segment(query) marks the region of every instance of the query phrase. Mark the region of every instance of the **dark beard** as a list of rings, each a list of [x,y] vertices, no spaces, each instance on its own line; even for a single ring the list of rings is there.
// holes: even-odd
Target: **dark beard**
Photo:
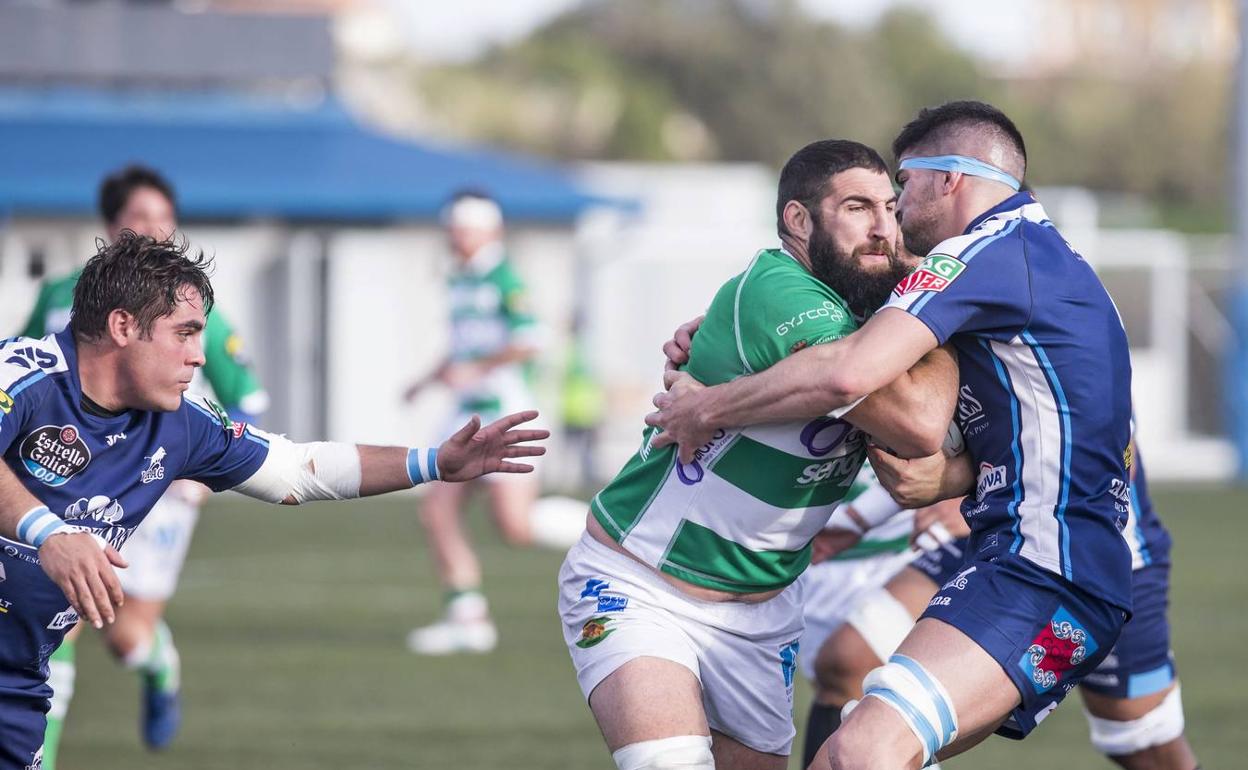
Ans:
[[[880,308],[887,300],[892,290],[910,271],[910,267],[899,259],[893,246],[885,242],[868,244],[848,254],[841,250],[832,238],[817,222],[809,242],[808,251],[814,276],[841,296],[855,315],[861,317]],[[862,270],[857,267],[855,258],[861,251],[887,254],[889,258],[888,268],[880,272]]]

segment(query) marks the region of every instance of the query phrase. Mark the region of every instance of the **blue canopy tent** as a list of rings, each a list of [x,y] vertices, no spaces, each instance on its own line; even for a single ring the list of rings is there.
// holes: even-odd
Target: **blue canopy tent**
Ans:
[[[278,218],[287,220],[348,222],[433,219],[452,191],[467,185],[495,194],[511,221],[567,222],[592,205],[618,203],[587,193],[560,167],[496,151],[419,142],[388,136],[357,123],[333,97],[306,107],[266,95],[211,92],[141,92],[76,88],[0,88],[0,215],[92,215],[97,187],[104,174],[132,161],[151,165],[170,177],[178,189],[181,214],[186,219]]]

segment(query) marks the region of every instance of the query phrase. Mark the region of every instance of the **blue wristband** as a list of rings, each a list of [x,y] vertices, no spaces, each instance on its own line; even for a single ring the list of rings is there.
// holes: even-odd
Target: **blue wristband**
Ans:
[[[60,530],[69,527],[61,518],[51,513],[47,506],[41,505],[32,509],[22,516],[17,525],[16,532],[18,540],[38,549],[48,537]]]
[[[413,486],[430,481],[434,481],[439,479],[437,464],[437,448],[422,449],[411,448],[407,456],[407,471],[409,479]]]

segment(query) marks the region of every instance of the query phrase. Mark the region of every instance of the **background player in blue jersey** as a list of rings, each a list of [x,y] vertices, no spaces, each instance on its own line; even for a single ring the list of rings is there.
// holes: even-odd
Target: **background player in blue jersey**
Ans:
[[[180,657],[170,630],[162,616],[175,590],[202,504],[210,491],[202,485],[186,479],[174,483],[145,519],[145,526],[128,541],[125,556],[131,566],[119,576],[127,600],[114,623],[103,631],[106,642],[116,659],[139,675],[142,685],[141,735],[150,748],[162,748],[172,742],[180,725]],[[98,207],[110,241],[125,229],[160,240],[171,236],[178,227],[176,193],[170,182],[154,169],[132,164],[107,176],[99,186]],[[192,382],[191,393],[213,396],[234,420],[255,425],[269,398],[242,353],[242,342],[218,307],[208,314],[203,335],[205,362]],[[50,662],[49,682],[54,691],[44,750],[44,770],[53,770],[76,679],[75,647],[80,627],[70,632]],[[79,270],[43,284],[21,337],[40,337],[63,330],[69,321]]]
[[[1069,248],[1030,194],[1018,192],[1027,161],[1023,139],[1008,117],[983,102],[955,102],[921,112],[894,141],[902,189],[898,209],[907,250],[927,257],[896,289],[894,298],[856,333],[831,344],[801,351],[765,372],[707,389],[681,372],[666,375],[671,392],[658,395],[650,424],[663,428],[685,459],[719,427],[827,413],[885,385],[935,346],[951,340],[958,351],[960,380],[984,407],[983,428],[966,435],[967,453],[949,461],[939,454],[930,459],[943,479],[942,499],[973,492],[963,511],[972,530],[966,577],[936,598],[894,656],[864,682],[865,698],[831,737],[812,768],[913,768],[967,749],[997,730],[1017,738],[1026,735],[1110,652],[1131,606],[1130,554],[1120,532],[1130,510],[1126,464],[1130,431],[1130,365],[1126,336],[1115,308],[1091,268]]]
[[[125,232],[88,262],[76,287],[70,329],[43,339],[11,338],[0,344],[0,508],[0,687],[0,770],[40,767],[49,695],[47,660],[80,617],[99,628],[113,621],[123,596],[113,567],[126,565],[118,552],[175,478],[192,478],[217,491],[230,488],[265,501],[292,505],[312,500],[347,499],[407,488],[427,480],[466,481],[490,472],[529,472],[532,466],[511,459],[543,454],[543,448],[518,444],[547,437],[546,431],[512,429],[536,417],[536,411],[513,414],[483,428],[476,417],[437,449],[360,446],[327,442],[299,444],[233,421],[215,403],[185,395],[194,371],[204,363],[201,337],[213,297],[203,257],[188,258],[185,247]]]

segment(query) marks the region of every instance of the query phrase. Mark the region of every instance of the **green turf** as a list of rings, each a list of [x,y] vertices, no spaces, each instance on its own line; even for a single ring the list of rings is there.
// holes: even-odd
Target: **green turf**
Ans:
[[[608,770],[613,767],[579,694],[556,621],[554,581],[561,558],[552,553],[515,551],[501,544],[480,515],[474,523],[485,562],[488,593],[501,630],[501,648],[492,655],[432,659],[412,657],[402,647],[408,628],[433,617],[440,602],[410,498],[276,509],[227,495],[205,510],[170,618],[184,661],[187,724],[173,748],[150,755],[139,746],[137,680],[113,665],[89,634],[80,645],[80,675],[61,756],[60,770],[171,768],[580,768]],[[1205,767],[1240,767],[1246,699],[1239,652],[1248,633],[1248,583],[1242,576],[1248,495],[1204,488],[1158,492],[1158,505],[1177,538],[1172,620],[1191,738]],[[1111,767],[1089,747],[1082,715],[1073,697],[1024,744],[994,739],[946,766],[973,769],[1061,766],[1064,770]],[[810,691],[802,687],[796,712],[803,722]]]

